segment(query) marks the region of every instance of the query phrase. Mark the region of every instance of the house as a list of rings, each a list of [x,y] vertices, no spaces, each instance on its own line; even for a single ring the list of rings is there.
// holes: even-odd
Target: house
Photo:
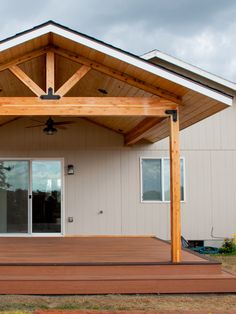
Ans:
[[[201,192],[205,195],[204,187],[211,188],[211,183],[204,178],[204,186],[199,180],[199,169],[190,165],[192,156],[186,149],[180,157],[179,140],[179,130],[186,129],[186,135],[190,126],[221,111],[227,111],[232,105],[235,93],[235,86],[227,81],[182,65],[165,63],[155,56],[138,57],[90,37],[50,21],[0,42],[0,134],[1,138],[0,155],[0,273],[0,293],[27,293],[38,294],[178,292],[212,292],[235,292],[236,277],[221,270],[220,265],[181,249],[181,206],[182,210],[182,233],[190,240],[202,239],[198,222]],[[196,157],[194,162],[201,164],[201,160]],[[170,149],[165,145],[167,136]],[[170,240],[170,244],[162,240]]]
[[[233,106],[214,115],[186,129],[181,132],[181,155],[185,161],[185,190],[186,188],[185,200],[182,204],[182,234],[191,242],[201,244],[216,246],[220,246],[224,238],[232,238],[236,232],[235,191],[236,170],[235,169],[235,150],[236,146],[235,131],[235,124],[236,114],[235,103]],[[200,69],[155,50],[141,57],[146,59],[200,83],[206,84],[225,93],[234,95],[236,84],[213,75]],[[168,142],[165,140],[157,144],[157,149],[165,152],[168,147]]]

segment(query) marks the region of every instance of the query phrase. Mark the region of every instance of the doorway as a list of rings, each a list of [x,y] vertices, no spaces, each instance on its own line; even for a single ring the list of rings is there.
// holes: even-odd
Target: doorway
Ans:
[[[56,159],[45,159],[9,160],[0,160],[0,235],[39,235],[62,234],[62,160]]]

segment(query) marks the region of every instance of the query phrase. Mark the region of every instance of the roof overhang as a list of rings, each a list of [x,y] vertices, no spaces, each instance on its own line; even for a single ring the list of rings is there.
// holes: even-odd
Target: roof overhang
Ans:
[[[141,56],[144,59],[152,63],[166,68],[166,69],[170,69],[180,75],[184,76],[190,80],[197,82],[199,84],[207,86],[213,88],[211,89],[216,89],[220,92],[224,94],[228,94],[230,96],[234,96],[236,89],[236,84],[233,82],[213,74],[198,67],[192,65],[179,59],[162,52],[158,50],[153,50]]]
[[[89,91],[89,96],[93,97],[97,96],[93,88],[97,82],[105,83],[110,93],[106,96],[121,97],[132,97],[137,95],[143,97],[143,103],[147,97],[170,101],[179,106],[180,120],[180,128],[183,129],[232,105],[236,89],[235,84],[219,78],[186,64],[173,60],[155,52],[142,57],[139,57],[95,39],[50,21],[34,28],[16,35],[0,42],[0,85],[6,83],[4,78],[12,79],[5,71],[10,70],[23,84],[5,84],[11,87],[21,89],[25,88],[24,83],[31,91],[24,90],[24,96],[32,96],[32,90],[38,96],[44,88],[43,79],[38,78],[38,82],[41,82],[41,86],[35,86],[34,82],[30,82],[24,72],[33,77],[45,64],[45,60],[39,56],[44,52],[47,56],[49,51],[62,59],[65,65],[60,68],[63,75],[63,70],[76,69],[74,64],[78,64],[82,69],[77,71],[80,76],[84,68],[86,76],[81,80],[72,76],[77,82],[77,90],[71,90],[65,96],[78,98],[70,102],[77,106],[84,101],[80,97],[88,97],[88,93],[84,93],[83,86],[92,86]],[[154,142],[168,136],[168,128],[163,120],[153,118],[150,110],[145,115],[145,110],[141,110],[143,118],[135,116],[134,109],[131,116],[128,114],[110,119],[107,111],[105,118],[90,114],[89,119],[97,124],[122,133],[126,139],[134,139],[132,143],[136,142],[140,139],[145,139]],[[0,94],[0,100],[6,101],[6,96],[19,96],[19,94],[4,95]],[[65,87],[61,81],[57,87]],[[89,83],[96,77],[96,82],[91,84]],[[66,105],[66,97],[64,97],[63,106]],[[11,98],[11,105],[13,105],[15,99]],[[87,74],[86,67],[92,70]],[[40,57],[32,59],[33,54]],[[152,105],[146,100],[150,109]],[[132,106],[132,99],[128,101]],[[85,100],[86,105],[90,100]],[[111,115],[116,110],[111,110]],[[66,116],[66,110],[62,113]],[[157,59],[157,63],[152,61]],[[25,54],[29,57],[24,58]],[[153,102],[157,104],[158,100]]]
[[[90,37],[70,29],[51,21],[25,32],[19,34],[1,42],[0,43],[0,53],[6,50],[32,40],[49,33],[53,33],[80,44],[83,45],[119,60],[151,73],[158,76],[197,92],[216,100],[228,105],[232,105],[232,95],[224,93],[199,83],[184,77],[171,71],[150,63],[145,60],[151,58],[148,55],[140,57],[131,54],[106,44],[102,42]],[[236,90],[235,83],[230,86]],[[228,84],[226,80],[223,80],[224,84]],[[171,61],[173,62],[173,57]],[[204,72],[205,76],[206,72]]]

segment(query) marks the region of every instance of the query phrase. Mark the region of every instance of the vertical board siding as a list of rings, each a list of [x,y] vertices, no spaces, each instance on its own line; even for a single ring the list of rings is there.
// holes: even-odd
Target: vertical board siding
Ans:
[[[72,163],[75,168],[75,175],[67,176],[65,171],[65,228],[66,234],[88,235],[111,234],[154,234],[161,238],[170,239],[170,214],[169,203],[142,203],[140,192],[140,157],[168,157],[168,138],[154,144],[138,144],[131,147],[123,147],[123,136],[97,126],[82,119],[75,119],[76,123],[69,126],[67,130],[59,130],[58,134],[51,136],[44,135],[41,128],[27,129],[26,126],[36,123],[27,118],[23,118],[0,128],[1,143],[0,150],[0,157],[31,158],[36,157],[64,158],[65,166]],[[213,235],[217,237],[229,237],[236,232],[236,195],[235,191],[236,181],[236,110],[234,106],[215,115],[181,132],[181,156],[185,157],[186,179],[186,201],[181,203],[182,217],[182,235],[188,239],[211,239],[213,226]],[[68,223],[66,219],[70,216],[74,217],[74,223]],[[97,214],[101,209],[104,214]]]
[[[57,134],[50,136],[43,135],[42,128],[26,129],[27,125],[36,124],[28,119],[21,119],[0,129],[1,139],[0,157],[5,158],[64,158],[65,168],[64,174],[65,190],[65,233],[70,235],[135,234],[155,234],[165,239],[169,239],[169,204],[145,204],[140,202],[140,157],[145,156],[159,157],[166,156],[167,151],[153,150],[149,151],[144,147],[140,150],[124,147],[123,142],[123,136],[97,126],[84,120],[79,119],[65,131],[59,130]],[[66,175],[66,164],[74,164],[75,174],[71,176]],[[74,223],[68,223],[68,217],[74,217]],[[100,215],[99,211],[104,211]]]
[[[211,231],[212,225],[212,215],[211,192],[211,168],[210,153],[206,151],[198,152],[200,151],[185,151],[181,154],[185,156],[186,180],[186,202],[182,204],[182,235],[187,239],[209,239]]]

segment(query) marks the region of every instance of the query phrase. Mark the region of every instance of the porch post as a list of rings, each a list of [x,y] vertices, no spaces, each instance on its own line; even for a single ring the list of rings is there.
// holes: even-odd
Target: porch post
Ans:
[[[170,112],[170,135],[169,139],[170,151],[170,198],[171,220],[171,261],[177,263],[181,261],[181,226],[180,203],[180,158],[179,135],[179,116],[177,110],[173,110]]]

